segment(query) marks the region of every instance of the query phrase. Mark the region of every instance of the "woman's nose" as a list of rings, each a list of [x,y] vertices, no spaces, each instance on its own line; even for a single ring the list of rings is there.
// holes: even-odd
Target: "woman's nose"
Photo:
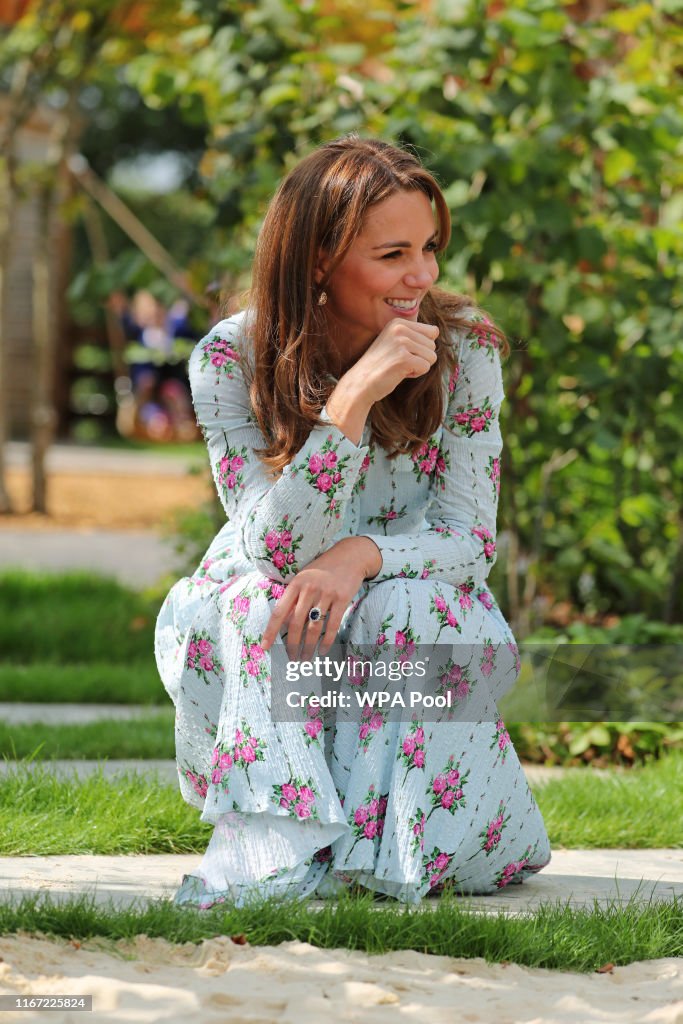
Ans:
[[[434,266],[423,265],[415,268],[405,275],[404,279],[407,286],[419,288],[430,287],[434,282],[438,276],[438,268],[435,263]]]

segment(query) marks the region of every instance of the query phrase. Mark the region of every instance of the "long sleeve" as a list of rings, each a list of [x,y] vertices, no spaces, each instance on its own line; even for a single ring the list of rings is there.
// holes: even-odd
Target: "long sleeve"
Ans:
[[[485,319],[474,316],[471,329],[460,333],[458,365],[448,381],[448,399],[440,444],[423,457],[433,462],[430,480],[430,502],[424,514],[428,529],[412,534],[377,535],[363,531],[380,547],[384,564],[379,573],[369,581],[370,585],[399,576],[417,576],[435,578],[456,586],[479,585],[485,581],[496,559],[496,522],[500,483],[500,458],[502,447],[499,414],[504,395],[500,357],[496,339],[487,332]]]
[[[325,407],[320,414],[326,425],[314,427],[303,446],[277,479],[260,460],[254,451],[267,445],[255,419],[242,369],[247,346],[243,313],[219,323],[194,349],[189,361],[189,374],[194,408],[209,452],[212,474],[221,503],[235,530],[244,555],[266,576],[285,583],[333,544],[369,446],[355,446],[328,418]]]

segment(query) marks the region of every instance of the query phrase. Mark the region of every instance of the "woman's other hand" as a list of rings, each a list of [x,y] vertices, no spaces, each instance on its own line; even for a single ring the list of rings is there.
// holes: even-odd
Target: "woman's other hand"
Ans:
[[[310,563],[294,577],[277,603],[262,637],[261,645],[265,651],[270,649],[278,633],[287,625],[287,655],[292,660],[296,659],[306,629],[306,645],[302,653],[302,660],[310,660],[324,628],[325,638],[320,647],[320,655],[325,656],[333,645],[346,609],[366,578],[371,578],[380,571],[382,562],[381,553],[372,540],[366,537],[351,537],[343,539]],[[309,621],[308,614],[312,607],[320,607],[323,616],[316,622]]]

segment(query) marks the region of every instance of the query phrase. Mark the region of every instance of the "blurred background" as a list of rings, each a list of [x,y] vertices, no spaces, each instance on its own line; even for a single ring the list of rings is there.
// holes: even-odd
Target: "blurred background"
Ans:
[[[442,183],[453,217],[453,238],[442,262],[442,281],[473,296],[507,332],[513,351],[506,363],[499,557],[489,581],[519,641],[548,639],[580,644],[679,644],[683,638],[683,328],[682,287],[683,4],[678,0],[647,2],[509,0],[192,0],[148,2],[0,0],[0,565],[30,572],[95,569],[138,591],[150,587],[148,611],[135,611],[142,659],[160,597],[179,571],[193,570],[221,520],[190,405],[185,366],[191,347],[222,314],[240,308],[261,217],[282,175],[317,144],[351,130],[411,145]],[[638,684],[658,695],[662,680],[647,678]]]

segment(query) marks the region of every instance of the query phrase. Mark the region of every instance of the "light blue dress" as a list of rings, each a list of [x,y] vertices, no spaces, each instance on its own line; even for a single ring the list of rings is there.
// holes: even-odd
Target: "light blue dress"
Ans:
[[[207,443],[213,477],[228,519],[193,575],[175,583],[159,612],[155,646],[159,674],[176,708],[177,764],[182,795],[215,830],[197,871],[184,877],[175,901],[205,908],[224,900],[241,907],[252,895],[326,896],[354,882],[412,904],[448,880],[462,894],[492,893],[523,880],[549,863],[550,847],[544,823],[495,703],[519,677],[520,663],[516,642],[486,582],[494,561],[502,442],[498,416],[504,396],[499,349],[484,317],[472,311],[470,328],[454,335],[459,367],[443,383],[447,407],[443,424],[417,456],[403,455],[389,462],[382,448],[369,444],[369,424],[357,447],[322,413],[323,420],[279,477],[268,472],[253,451],[266,443],[256,423],[242,372],[250,341],[244,312],[221,322],[194,348],[189,367],[194,406]],[[358,534],[372,537],[384,559],[378,576],[365,582],[348,606],[336,642],[345,653],[361,657],[372,651],[372,664],[407,661],[436,644],[441,694],[451,702],[448,711],[391,711],[376,705],[338,722],[312,706],[290,713],[288,722],[272,712],[271,693],[282,691],[283,639],[265,653],[259,643],[277,601],[294,575],[340,539]],[[388,689],[378,672],[373,679],[348,670],[338,686],[351,702],[358,692]]]

